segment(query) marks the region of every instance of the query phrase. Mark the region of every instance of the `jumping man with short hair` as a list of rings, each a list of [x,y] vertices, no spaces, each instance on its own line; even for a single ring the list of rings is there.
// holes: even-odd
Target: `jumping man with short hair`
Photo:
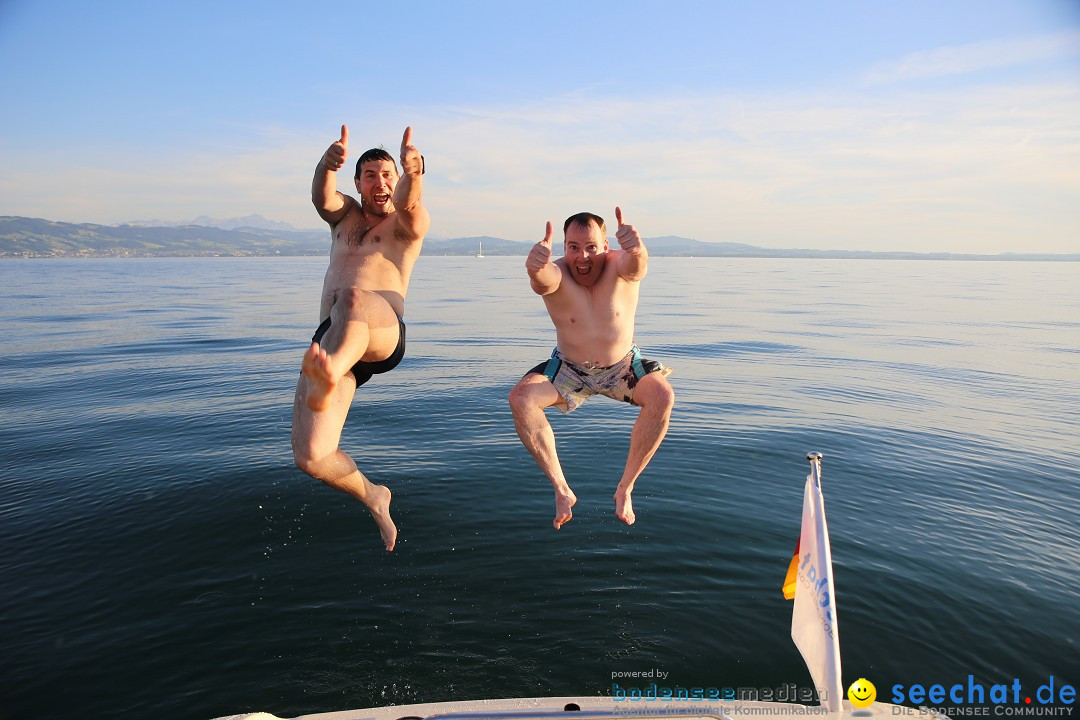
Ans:
[[[554,434],[543,409],[554,406],[568,414],[597,393],[641,407],[633,429],[625,468],[614,496],[616,516],[630,526],[636,519],[630,497],[636,482],[660,445],[668,428],[675,393],[665,377],[671,372],[660,363],[643,359],[634,341],[634,326],[640,283],[646,274],[648,254],[636,228],[624,223],[621,209],[616,207],[618,249],[609,249],[604,219],[588,212],[569,217],[564,224],[564,256],[552,262],[552,223],[548,222],[544,239],[533,246],[525,264],[533,291],[542,297],[556,330],[557,346],[550,359],[529,371],[511,390],[509,399],[519,437],[550,481],[555,492],[556,512],[553,525],[557,529],[570,520],[577,497],[568,485],[557,457]]]
[[[348,129],[342,125],[340,138],[329,146],[317,166],[312,185],[312,201],[319,215],[331,226],[332,240],[329,266],[325,276],[320,307],[321,322],[304,356],[294,400],[292,447],[296,465],[307,474],[363,502],[375,520],[387,551],[393,551],[398,531],[390,516],[391,490],[372,483],[358,469],[352,458],[339,447],[340,437],[355,391],[374,375],[390,371],[401,361],[405,347],[404,305],[411,273],[431,222],[421,200],[424,160],[412,142],[412,127],[406,128],[400,147],[401,175],[391,155],[381,148],[366,151],[357,161],[354,181],[360,201],[336,191],[336,173],[347,159]]]

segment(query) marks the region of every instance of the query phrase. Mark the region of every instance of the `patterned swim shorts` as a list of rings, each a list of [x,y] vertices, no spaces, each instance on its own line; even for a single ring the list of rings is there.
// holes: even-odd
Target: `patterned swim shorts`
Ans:
[[[549,360],[536,366],[526,374],[542,374],[549,380],[564,399],[566,406],[558,406],[561,412],[570,413],[594,395],[600,394],[622,402],[632,403],[634,388],[640,379],[653,372],[660,372],[665,378],[672,371],[659,362],[641,358],[639,348],[635,345],[620,361],[610,367],[596,368],[577,365],[564,358],[556,347]]]

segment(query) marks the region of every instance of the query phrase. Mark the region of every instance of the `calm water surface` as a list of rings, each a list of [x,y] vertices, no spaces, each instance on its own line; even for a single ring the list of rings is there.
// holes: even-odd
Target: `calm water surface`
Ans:
[[[611,496],[625,457],[635,410],[599,397],[572,415],[552,417],[562,460],[580,500],[573,521],[556,534],[550,489],[516,437],[505,396],[518,377],[549,354],[555,336],[540,300],[529,291],[520,258],[421,258],[408,302],[409,345],[404,363],[358,392],[342,442],[369,476],[392,487],[400,545],[387,555],[364,508],[303,476],[291,463],[288,426],[299,358],[316,324],[324,258],[11,261],[0,263],[0,408],[0,718],[207,718],[255,709],[286,715],[377,705],[489,697],[610,694],[613,672],[662,669],[671,686],[807,687],[810,679],[789,636],[791,608],[779,591],[798,531],[806,450],[825,452],[824,484],[832,536],[845,682],[867,676],[881,691],[895,683],[1012,682],[1034,687],[1051,675],[1079,685],[1080,474],[1075,454],[1080,408],[1080,264],[688,259],[654,258],[642,294],[637,339],[645,354],[673,366],[677,403],[669,436],[634,493],[638,524],[626,528],[614,518]]]

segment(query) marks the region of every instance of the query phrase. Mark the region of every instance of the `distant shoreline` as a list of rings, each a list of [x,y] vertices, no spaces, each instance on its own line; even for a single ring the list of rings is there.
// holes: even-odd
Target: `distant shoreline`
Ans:
[[[994,256],[919,254],[911,254],[899,256],[889,253],[832,254],[826,251],[815,255],[784,254],[766,255],[737,254],[693,255],[666,254],[650,251],[651,257],[659,259],[744,259],[767,260],[779,259],[800,260],[851,260],[941,262],[1027,262],[1031,263],[1058,262],[1080,262],[1080,255],[1022,255]],[[55,255],[0,255],[0,261],[55,260],[166,259],[188,259],[207,258],[230,259],[244,258],[251,259],[279,259],[309,257],[329,257],[329,253],[317,254],[278,254],[234,253],[174,254],[77,254]],[[422,257],[472,257],[470,253],[453,253],[423,252]],[[516,254],[504,253],[485,253],[485,257],[525,257],[527,253]]]
[[[13,216],[0,216],[0,259],[211,257],[327,257],[329,253],[329,232],[325,230],[289,230],[253,227],[227,228],[204,225],[164,226],[76,224]],[[643,238],[653,257],[798,259],[918,260],[1024,262],[1080,262],[1080,254],[1028,253],[1006,253],[991,255],[941,252],[925,253],[894,251],[775,249],[734,242],[708,242],[674,236]],[[534,243],[486,236],[446,239],[427,239],[421,253],[425,256],[475,256],[482,246],[484,257],[508,256],[525,257]]]

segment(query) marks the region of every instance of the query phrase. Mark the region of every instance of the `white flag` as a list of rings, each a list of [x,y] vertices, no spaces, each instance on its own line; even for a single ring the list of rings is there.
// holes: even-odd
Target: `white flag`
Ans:
[[[831,712],[841,711],[842,705],[841,665],[830,544],[820,484],[820,465],[814,463],[815,472],[808,476],[805,485],[797,576],[791,630],[792,638],[802,655],[818,691],[823,695],[821,704]]]

